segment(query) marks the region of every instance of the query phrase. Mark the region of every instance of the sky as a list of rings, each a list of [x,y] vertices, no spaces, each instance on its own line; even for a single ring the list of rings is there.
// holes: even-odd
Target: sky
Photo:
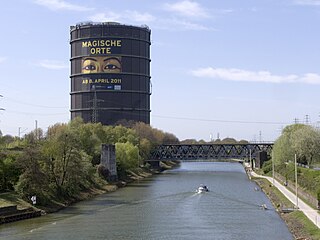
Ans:
[[[320,120],[319,92],[320,88],[320,0],[209,0],[178,0],[174,1],[126,0],[13,0],[1,2],[0,73],[0,130],[5,135],[22,136],[38,127],[45,130],[56,123],[65,123],[70,121],[70,26],[86,21],[101,22],[117,22],[136,26],[147,25],[151,30],[151,80],[152,84],[151,107],[151,126],[172,133],[180,139],[202,139],[206,141],[229,137],[254,141],[274,141],[279,137],[283,128],[296,122],[311,124],[318,127]]]

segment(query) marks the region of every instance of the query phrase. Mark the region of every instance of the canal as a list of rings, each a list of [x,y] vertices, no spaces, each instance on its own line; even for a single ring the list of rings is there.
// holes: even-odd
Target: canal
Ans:
[[[258,240],[293,239],[286,225],[281,219],[263,192],[256,190],[257,185],[248,179],[241,164],[235,163],[201,162],[183,162],[180,167],[132,184],[115,192],[99,196],[92,200],[79,203],[59,212],[38,218],[7,224],[0,226],[0,239],[27,239],[34,240],[45,239],[49,240],[66,239],[71,240],[88,239],[92,240],[97,239],[143,240],[174,239],[192,240],[197,239],[237,240],[252,239]],[[198,194],[194,191],[201,184],[207,185],[210,191],[206,193]],[[263,204],[267,204],[268,210],[263,210],[259,207]]]

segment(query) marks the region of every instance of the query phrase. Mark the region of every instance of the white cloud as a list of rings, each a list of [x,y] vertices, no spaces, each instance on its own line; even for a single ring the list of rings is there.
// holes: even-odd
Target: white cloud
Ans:
[[[0,57],[0,63],[4,63],[2,62],[6,61],[7,58],[5,57]]]
[[[146,24],[150,25],[151,24],[153,28],[161,29],[166,30],[175,30],[173,31],[180,30],[214,30],[216,29],[209,28],[203,25],[197,23],[193,23],[189,21],[181,19],[169,18],[158,19],[152,15],[148,13],[141,13],[136,11],[132,11],[126,10],[124,14],[120,14],[113,12],[109,11],[106,13],[98,13],[89,17],[89,20],[96,22],[114,22],[127,23]]]
[[[299,5],[307,5],[316,6],[320,6],[320,0],[295,0],[294,2]]]
[[[129,19],[133,19],[131,20],[138,22],[147,23],[151,22],[155,20],[155,17],[148,13],[140,13],[136,11],[127,11],[125,12]]]
[[[110,11],[106,13],[98,13],[94,15],[89,18],[91,21],[98,22],[134,22],[144,24],[149,23],[155,20],[155,17],[148,13],[142,13],[135,11],[134,11],[127,10],[120,14]]]
[[[181,30],[189,30],[204,31],[208,31],[215,30],[217,29],[207,27],[207,26],[201,24],[195,23],[189,21],[178,19],[163,19],[165,20],[161,20],[157,21],[157,25],[154,26],[157,28],[174,31]]]
[[[170,11],[178,14],[181,15],[189,17],[207,17],[209,16],[205,9],[200,6],[197,2],[186,0],[171,4],[167,3],[165,5],[165,9],[168,11]]]
[[[96,22],[119,22],[123,21],[123,16],[119,14],[108,11],[108,13],[98,13],[89,17],[90,20]]]
[[[69,68],[69,64],[64,63],[64,62],[52,60],[43,60],[35,64],[36,66],[52,70],[59,70]]]
[[[293,74],[287,75],[274,75],[268,71],[257,71],[257,72],[240,69],[230,68],[232,69],[220,68],[216,68],[209,67],[205,68],[200,68],[192,71],[191,74],[197,77],[214,78],[225,80],[233,81],[256,82],[279,83],[297,83],[316,84],[320,84],[320,75],[315,73],[307,73],[301,76]]]
[[[75,4],[70,3],[64,0],[34,0],[34,3],[48,8],[52,10],[62,10],[81,11],[89,11],[95,9]]]

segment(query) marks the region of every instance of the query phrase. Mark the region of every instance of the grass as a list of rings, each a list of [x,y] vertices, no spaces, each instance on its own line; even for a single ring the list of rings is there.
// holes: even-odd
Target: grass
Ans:
[[[296,239],[301,239],[320,240],[320,231],[318,227],[314,224],[300,211],[295,211],[290,213],[279,213],[281,217],[286,223],[290,231]],[[293,204],[275,187],[271,185],[269,181],[265,179],[254,178],[253,180],[257,182],[257,183],[269,198],[276,209],[280,210],[282,206],[284,208],[292,208]]]
[[[288,217],[295,219],[298,219],[301,225],[301,233],[305,235],[308,234],[311,238],[312,239],[320,239],[320,232],[319,228],[314,225],[301,211],[297,211],[290,213]]]
[[[31,201],[30,203],[29,203],[20,198],[17,193],[13,192],[8,192],[4,193],[1,193],[0,196],[0,207],[4,207],[8,206],[17,205],[18,210],[19,209],[22,209],[30,207],[32,207]]]

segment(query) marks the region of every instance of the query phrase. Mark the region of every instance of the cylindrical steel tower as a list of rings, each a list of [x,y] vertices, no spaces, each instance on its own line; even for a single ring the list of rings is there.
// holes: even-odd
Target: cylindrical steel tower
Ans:
[[[110,22],[104,23],[81,23],[70,27],[71,41],[70,39],[71,49],[71,120],[79,116],[86,122],[100,122],[105,125],[112,125],[122,120],[141,121],[150,124],[150,97],[151,93],[150,80],[150,44],[151,46],[150,38],[151,30],[146,26],[139,27]]]

